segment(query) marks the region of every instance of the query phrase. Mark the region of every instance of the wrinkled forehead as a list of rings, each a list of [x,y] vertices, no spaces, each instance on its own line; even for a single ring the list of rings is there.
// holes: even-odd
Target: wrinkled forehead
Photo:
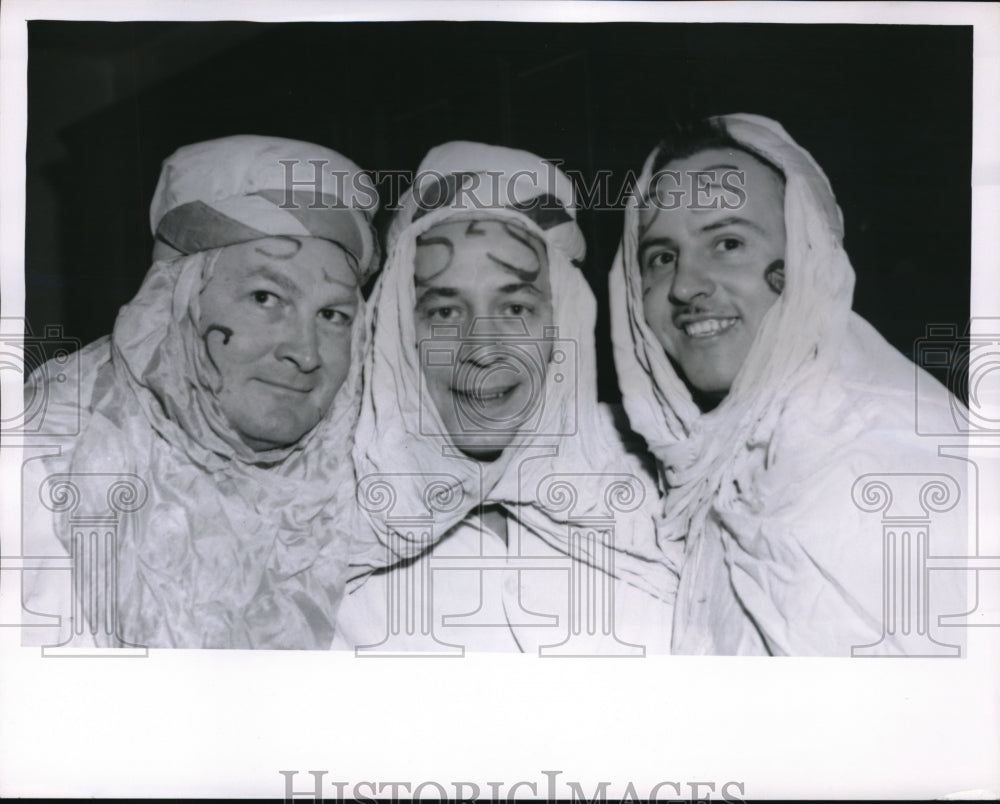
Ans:
[[[701,150],[691,155],[672,159],[654,172],[645,183],[638,209],[638,230],[640,237],[656,222],[669,218],[707,219],[719,214],[738,213],[769,217],[784,216],[784,178],[779,171],[745,150],[719,147]]]
[[[446,272],[450,275],[465,273],[477,276],[494,269],[528,275],[536,278],[548,270],[546,247],[543,240],[527,228],[513,220],[502,218],[470,218],[459,220],[450,219],[432,226],[416,237],[416,257],[413,276],[417,282],[429,281]]]
[[[334,242],[325,239],[310,237],[276,236],[246,242],[220,248],[216,259],[210,269],[209,281],[221,281],[239,284],[248,284],[260,279],[274,279],[291,290],[297,290],[304,294],[312,293],[317,289],[345,291],[355,291],[358,287],[357,276],[352,256]]]

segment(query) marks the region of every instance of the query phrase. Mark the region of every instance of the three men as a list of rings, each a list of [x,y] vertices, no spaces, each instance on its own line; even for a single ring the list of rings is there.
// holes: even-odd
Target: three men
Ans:
[[[448,143],[427,154],[388,231],[386,265],[364,320],[359,288],[378,261],[369,208],[350,194],[358,168],[327,149],[273,138],[237,137],[183,148],[166,163],[151,213],[158,257],[136,299],[122,310],[113,335],[81,353],[85,429],[60,455],[27,464],[26,489],[41,488],[47,477],[117,473],[138,479],[150,492],[117,544],[119,628],[107,633],[88,623],[95,642],[197,647],[340,647],[393,651],[481,650],[720,653],[851,655],[851,651],[906,652],[905,638],[884,627],[890,561],[857,497],[858,480],[875,475],[957,474],[913,428],[913,367],[850,309],[854,275],[843,249],[841,215],[823,172],[776,122],[751,115],[732,115],[686,129],[651,154],[626,213],[622,244],[610,280],[616,364],[626,411],[659,463],[662,501],[637,461],[627,455],[596,395],[595,300],[576,264],[585,253],[571,183],[556,167],[526,152],[467,142]],[[338,182],[318,189],[323,205],[289,190],[287,164],[313,164],[318,155]],[[964,602],[960,574],[937,573],[930,583],[931,615],[958,614]],[[929,376],[920,379],[923,416],[946,420],[955,401]],[[69,588],[65,581],[30,585],[27,601],[43,612]],[[956,512],[942,550],[964,550],[964,519]],[[65,551],[82,551],[57,510],[56,527]],[[355,441],[364,330],[370,331]],[[337,613],[347,574],[355,575],[352,592]]]

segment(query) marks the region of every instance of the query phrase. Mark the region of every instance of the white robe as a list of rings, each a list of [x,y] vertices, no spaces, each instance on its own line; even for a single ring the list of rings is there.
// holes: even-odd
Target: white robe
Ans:
[[[430,211],[418,208],[411,192],[405,196],[389,233],[386,263],[370,302],[373,322],[355,450],[360,500],[375,533],[398,555],[407,552],[434,570],[434,604],[442,615],[458,614],[475,607],[479,573],[437,568],[452,551],[474,563],[480,534],[472,524],[481,506],[500,506],[508,515],[509,546],[494,534],[483,534],[480,562],[515,562],[517,543],[542,549],[562,564],[549,581],[545,571],[521,571],[524,602],[546,614],[560,616],[568,599],[555,584],[568,573],[586,568],[630,591],[617,594],[622,601],[634,593],[647,596],[654,613],[630,630],[649,645],[662,644],[677,581],[655,540],[653,513],[658,506],[655,486],[637,460],[627,454],[608,414],[598,405],[593,331],[597,304],[583,276],[571,261],[583,257],[584,241],[576,224],[572,185],[556,168],[527,153],[461,141],[437,147],[423,161],[417,175],[454,175],[463,171],[491,171],[478,188],[478,213],[471,213],[467,195],[462,209],[446,203]],[[537,427],[522,430],[494,462],[480,462],[464,457],[455,447],[422,383],[415,327],[414,255],[416,238],[438,222],[479,216],[518,222],[546,243],[557,346],[564,359],[547,363]],[[490,650],[534,650],[550,638],[519,627],[508,583],[517,586],[516,571],[499,582],[499,573],[483,573],[484,609],[507,628],[468,629],[470,646]],[[387,631],[385,576],[374,575],[349,596],[341,613],[342,644],[367,644]],[[537,220],[516,207],[545,195],[556,200]],[[436,619],[435,633],[446,627],[449,639],[459,639],[459,632]],[[409,604],[409,616],[430,602],[424,596]],[[389,588],[395,575],[409,571],[405,563],[388,572]],[[604,600],[595,590],[587,593],[593,606]],[[618,616],[642,607],[624,603]],[[536,178],[513,186],[515,176]],[[519,527],[525,538],[515,539]]]
[[[703,414],[644,320],[637,255],[639,196],[629,200],[623,238],[610,279],[613,340],[623,401],[633,428],[644,437],[658,460],[665,497],[658,524],[658,541],[684,547],[673,632],[675,653],[822,655],[839,656],[878,654],[953,655],[963,641],[961,629],[942,627],[938,617],[959,614],[965,609],[965,577],[953,571],[926,572],[921,556],[964,555],[968,553],[966,464],[937,454],[940,440],[917,433],[915,410],[936,429],[955,429],[951,416],[963,409],[938,382],[904,358],[850,308],[854,275],[842,246],[842,221],[828,182],[818,165],[775,122],[749,114],[723,117],[732,137],[780,167],[785,174],[786,282],[782,294],[768,312],[725,401]],[[648,159],[638,186],[648,185],[656,152]],[[885,489],[895,490],[895,499],[882,496]]]

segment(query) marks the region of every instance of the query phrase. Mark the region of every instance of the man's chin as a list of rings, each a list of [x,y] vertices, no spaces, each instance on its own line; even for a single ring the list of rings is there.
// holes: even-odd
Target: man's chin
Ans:
[[[269,450],[286,448],[293,446],[308,434],[314,428],[315,424],[308,426],[303,422],[298,422],[294,425],[274,428],[248,428],[244,430],[237,430],[242,441],[256,452],[264,452]]]
[[[462,433],[450,436],[456,448],[469,457],[480,461],[489,462],[498,459],[503,451],[514,439],[513,435],[494,436],[490,435],[474,435]]]

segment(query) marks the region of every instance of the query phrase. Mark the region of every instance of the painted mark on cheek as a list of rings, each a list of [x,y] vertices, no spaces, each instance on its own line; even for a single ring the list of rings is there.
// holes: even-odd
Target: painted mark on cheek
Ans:
[[[785,274],[784,270],[785,264],[783,260],[779,259],[769,264],[764,273],[764,279],[770,289],[776,294],[780,295],[783,291],[785,283]]]
[[[234,333],[233,329],[217,324],[212,324],[207,327],[203,337],[207,339],[209,335],[212,331],[218,331],[222,333],[223,337],[223,345],[228,345],[229,342]]]

